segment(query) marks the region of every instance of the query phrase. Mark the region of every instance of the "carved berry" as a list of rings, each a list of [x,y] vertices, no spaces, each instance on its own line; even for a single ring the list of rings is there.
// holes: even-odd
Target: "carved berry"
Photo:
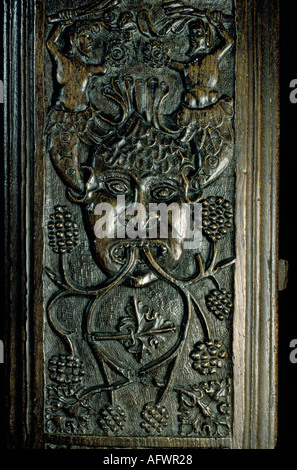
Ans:
[[[193,350],[190,355],[190,356],[193,361],[192,368],[198,372],[203,375],[210,374],[216,374],[217,370],[223,367],[227,355],[226,351],[222,347],[222,343],[217,340],[209,341],[205,343],[200,342],[195,345]]]
[[[212,290],[206,297],[206,303],[208,310],[214,314],[219,320],[224,320],[230,313],[233,306],[232,299],[232,294],[228,292],[223,288],[220,290]]]
[[[105,435],[117,435],[124,429],[126,420],[126,415],[123,409],[119,406],[108,405],[100,410],[99,415],[97,422],[99,426],[102,430]]]
[[[50,220],[48,223],[48,231],[49,245],[55,253],[62,254],[71,253],[75,247],[78,243],[79,232],[76,223],[72,219],[72,213],[68,211],[66,206],[55,206],[55,213],[50,216]]]
[[[213,241],[218,241],[222,239],[232,227],[233,223],[233,208],[231,203],[227,200],[221,197],[211,196],[203,201],[202,202],[202,220],[203,232],[205,236]]]
[[[145,429],[148,434],[160,434],[168,424],[169,414],[165,406],[151,402],[146,404],[141,413],[141,416],[145,421],[141,423],[141,427]]]
[[[49,378],[54,382],[61,385],[76,385],[82,382],[85,374],[84,364],[77,356],[66,355],[61,354],[57,356],[52,356],[48,364]]]

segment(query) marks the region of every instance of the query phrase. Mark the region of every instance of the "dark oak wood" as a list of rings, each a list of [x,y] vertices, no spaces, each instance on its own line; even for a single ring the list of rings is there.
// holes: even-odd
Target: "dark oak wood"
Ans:
[[[276,441],[277,419],[277,303],[278,281],[278,208],[279,150],[279,35],[278,2],[237,2],[237,12],[240,23],[244,25],[242,40],[238,39],[239,56],[246,59],[238,64],[237,75],[237,89],[240,97],[237,103],[237,135],[242,136],[237,143],[238,154],[237,167],[237,244],[241,252],[235,277],[237,297],[237,321],[234,327],[235,341],[239,345],[245,339],[245,348],[237,348],[235,363],[239,358],[237,371],[245,370],[244,375],[239,371],[237,391],[240,398],[237,417],[241,438],[236,445],[248,448],[267,448],[274,447]],[[269,9],[273,14],[268,14]]]
[[[181,8],[178,2],[144,1],[131,10],[129,0],[74,3],[71,11],[63,1],[5,0],[5,149],[6,291],[7,397],[10,429],[7,446],[23,448],[215,448],[273,448],[276,442],[277,412],[278,172],[279,163],[279,16],[277,0],[185,1]],[[194,253],[168,238],[165,245],[159,238],[147,244],[124,240],[115,246],[94,236],[95,217],[92,210],[101,201],[115,205],[115,196],[124,194],[148,202],[202,203],[203,212],[203,245]]]

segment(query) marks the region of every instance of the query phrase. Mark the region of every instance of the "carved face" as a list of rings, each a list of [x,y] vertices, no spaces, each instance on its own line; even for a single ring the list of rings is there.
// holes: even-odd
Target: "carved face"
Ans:
[[[208,43],[208,36],[202,22],[195,22],[190,25],[189,31],[190,33],[190,46],[188,54],[192,55],[198,52],[204,51],[207,49]]]
[[[79,34],[77,35],[76,44],[77,50],[83,55],[89,57],[92,52],[93,46],[93,38],[90,32],[87,28],[82,29],[84,30],[80,30]]]
[[[151,204],[157,205],[161,203],[166,207],[174,202],[175,208],[185,202],[184,190],[181,178],[177,172],[169,177],[161,175],[140,175],[135,172],[119,169],[107,169],[98,175],[98,188],[93,195],[92,202],[84,208],[84,217],[91,244],[94,259],[102,270],[109,276],[114,276],[125,263],[128,247],[136,247],[136,262],[128,280],[129,286],[138,287],[146,285],[158,279],[148,266],[142,253],[142,247],[144,243],[148,243],[155,259],[168,271],[173,271],[181,261],[183,254],[183,244],[186,228],[176,224],[176,212],[168,210],[168,234],[160,231],[160,225],[167,222],[167,217],[161,220],[160,215]],[[107,203],[114,207],[114,212],[107,220],[104,228],[106,236],[98,239],[98,224],[102,227],[98,213],[98,204]],[[125,226],[125,234],[118,239],[116,229],[119,222]],[[118,207],[119,197],[125,197],[125,206]],[[149,226],[155,227],[155,232],[148,232]],[[135,206],[135,212],[132,208],[135,203],[142,206]],[[175,232],[171,229],[175,228]]]

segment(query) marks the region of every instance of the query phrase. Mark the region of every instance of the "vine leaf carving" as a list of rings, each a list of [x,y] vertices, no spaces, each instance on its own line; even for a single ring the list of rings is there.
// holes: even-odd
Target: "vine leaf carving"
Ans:
[[[49,433],[63,433],[70,434],[74,433],[77,434],[79,433],[86,434],[89,421],[91,417],[91,409],[88,404],[88,400],[82,401],[78,401],[76,395],[72,397],[67,396],[67,387],[57,386],[48,386],[48,397],[50,404],[46,411],[46,427]]]
[[[190,390],[175,387],[175,391],[179,393],[180,413],[179,417],[180,423],[180,429],[181,435],[185,436],[198,435],[202,437],[225,437],[229,435],[231,427],[230,406],[230,392],[231,384],[230,379],[219,381],[204,382],[198,385],[193,385]]]
[[[59,356],[52,356],[48,365],[49,376],[52,382],[47,388],[48,396],[48,406],[45,411],[46,415],[46,427],[48,432],[72,434],[73,433],[79,433],[86,434],[91,410],[87,399],[79,399],[78,396],[84,389],[82,384],[85,373],[84,364],[78,357],[60,354]]]

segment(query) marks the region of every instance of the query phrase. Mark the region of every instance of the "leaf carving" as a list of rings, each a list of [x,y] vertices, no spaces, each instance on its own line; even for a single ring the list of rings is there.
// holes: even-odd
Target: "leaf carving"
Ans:
[[[164,338],[160,335],[177,330],[176,329],[175,325],[170,321],[164,319],[162,315],[151,308],[144,305],[141,301],[137,302],[138,301],[133,297],[131,304],[127,306],[126,311],[128,315],[120,319],[118,326],[118,331],[125,333],[127,333],[127,338],[123,339],[122,343],[130,353],[139,355],[138,362],[142,362],[144,356],[150,354],[164,342]]]

